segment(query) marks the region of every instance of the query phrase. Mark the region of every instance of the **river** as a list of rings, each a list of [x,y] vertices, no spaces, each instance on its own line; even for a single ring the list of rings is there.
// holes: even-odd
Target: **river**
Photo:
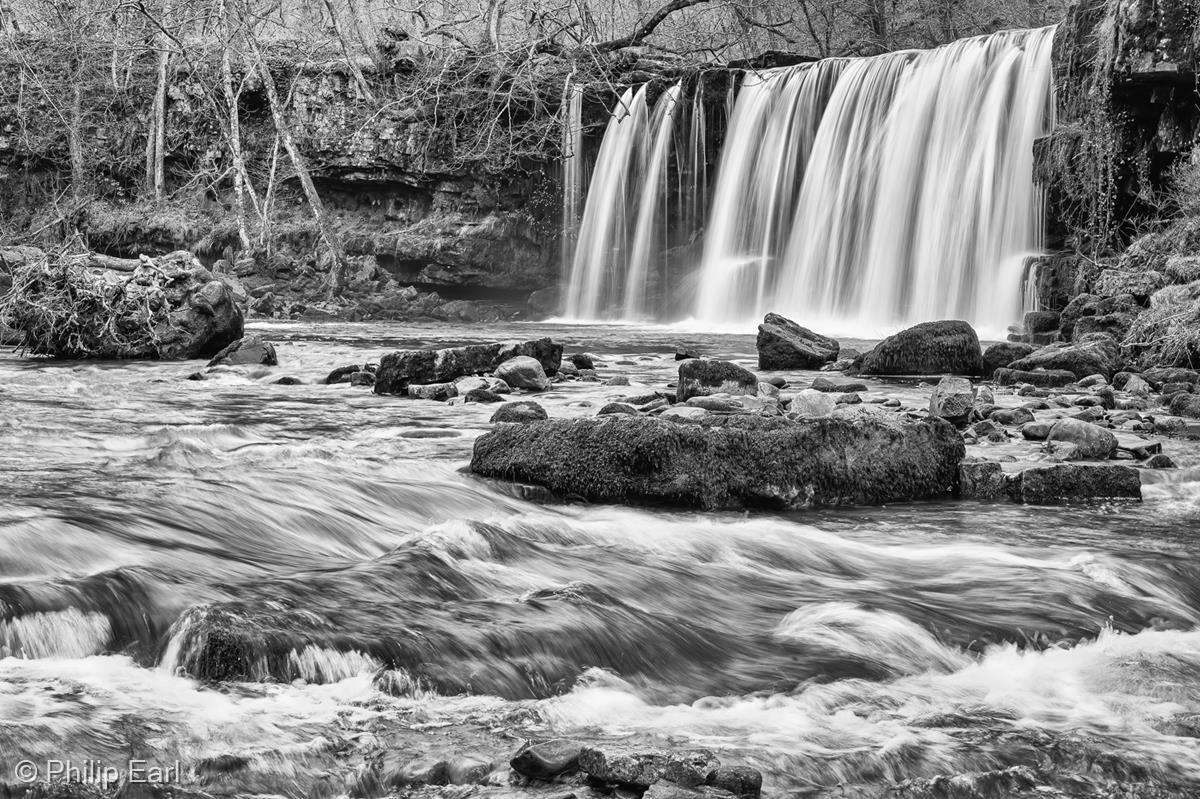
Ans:
[[[765,796],[888,796],[905,780],[1030,766],[1097,792],[1122,781],[1172,796],[1200,795],[1200,688],[1200,461],[1194,445],[1167,442],[1179,468],[1145,486],[1145,502],[1045,507],[953,501],[790,514],[677,512],[559,502],[540,491],[475,479],[464,468],[495,406],[415,401],[319,381],[333,368],[401,348],[551,336],[573,351],[600,355],[600,375],[627,374],[634,388],[570,381],[537,398],[553,416],[587,416],[608,400],[672,380],[676,341],[753,366],[754,337],[629,326],[324,324],[272,323],[249,326],[277,343],[280,367],[217,371],[201,381],[186,380],[202,363],[48,363],[0,354],[0,783],[15,784],[21,761],[181,763],[186,787],[220,793],[320,796],[374,793],[364,776],[386,751],[416,757],[466,754],[503,764],[526,737],[558,736],[670,749],[701,747],[763,771]],[[265,629],[268,642],[223,683],[188,678],[197,623],[216,612],[249,637]],[[387,670],[384,652],[419,652],[406,671]],[[895,384],[875,389],[914,402],[919,388]],[[285,374],[305,384],[275,384]]]

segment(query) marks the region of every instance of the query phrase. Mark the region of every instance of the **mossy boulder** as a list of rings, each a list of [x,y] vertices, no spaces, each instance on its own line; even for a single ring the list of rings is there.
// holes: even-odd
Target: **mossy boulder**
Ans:
[[[502,425],[477,439],[470,468],[479,475],[542,485],[560,493],[602,502],[629,502],[712,509],[805,507],[887,503],[945,496],[952,490],[964,452],[963,442],[951,424],[940,419],[916,420],[880,414],[798,420],[745,416],[711,417],[699,422],[678,422],[653,418],[616,415],[576,420],[555,419],[526,425]]]
[[[966,321],[945,320],[921,323],[882,340],[873,350],[856,359],[855,366],[862,375],[923,375],[946,374],[973,376],[981,374],[983,366],[981,349],[977,334]]]

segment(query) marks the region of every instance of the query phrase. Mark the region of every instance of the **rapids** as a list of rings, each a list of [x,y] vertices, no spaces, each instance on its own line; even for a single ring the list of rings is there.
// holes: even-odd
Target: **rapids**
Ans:
[[[1051,508],[960,502],[790,514],[706,514],[565,503],[536,490],[478,480],[462,470],[495,406],[414,401],[318,383],[336,365],[377,359],[390,348],[548,336],[602,359],[601,375],[627,374],[633,387],[568,382],[537,398],[553,416],[589,416],[604,402],[673,380],[675,341],[753,366],[753,337],[627,326],[499,325],[487,326],[252,324],[276,343],[281,367],[219,371],[203,382],[184,379],[198,363],[51,363],[0,356],[0,785],[27,759],[181,761],[188,784],[214,791],[322,797],[358,791],[365,764],[381,751],[470,753],[503,760],[528,736],[558,735],[659,747],[702,747],[764,771],[766,795],[886,796],[902,780],[1032,765],[1077,775],[1080,785],[1126,780],[1184,797],[1200,787],[1200,564],[1193,539],[1200,528],[1200,451],[1180,441],[1165,442],[1180,468],[1146,488],[1146,502]],[[237,679],[206,683],[186,677],[197,619],[215,610],[275,632]],[[426,668],[390,669],[416,630]],[[920,390],[896,383],[883,390],[914,402]],[[285,373],[305,380],[299,387],[272,383]]]

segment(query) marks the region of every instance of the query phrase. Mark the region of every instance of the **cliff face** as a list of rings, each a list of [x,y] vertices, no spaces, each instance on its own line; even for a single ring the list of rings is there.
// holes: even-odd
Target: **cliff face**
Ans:
[[[1200,119],[1196,90],[1198,4],[1193,0],[1084,0],[1073,7],[1057,31],[1054,54],[1058,123],[1054,134],[1038,149],[1042,175],[1049,187],[1050,245],[1096,250],[1123,243],[1147,219],[1159,214],[1159,198],[1173,166],[1195,145]]]

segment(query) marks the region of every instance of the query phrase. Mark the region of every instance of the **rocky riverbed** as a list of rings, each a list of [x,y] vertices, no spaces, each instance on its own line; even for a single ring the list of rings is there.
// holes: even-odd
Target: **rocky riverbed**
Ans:
[[[5,506],[0,676],[0,780],[18,791],[12,771],[22,759],[181,762],[181,793],[215,794],[611,797],[753,795],[757,772],[763,795],[946,796],[1031,796],[1186,795],[1200,784],[1200,754],[1193,719],[1200,711],[1200,604],[1194,595],[1200,449],[1188,420],[1167,425],[1160,392],[1151,386],[1135,430],[1122,430],[1103,385],[1048,387],[970,385],[970,411],[932,420],[930,410],[963,407],[952,382],[932,404],[941,377],[866,376],[804,368],[760,369],[754,337],[638,327],[327,325],[249,323],[243,344],[207,361],[103,363],[0,358]],[[855,424],[876,418],[938,431],[956,465],[940,498],[895,504],[783,503],[749,512],[581,502],[579,490],[554,493],[530,480],[479,478],[466,471],[484,437],[540,425],[667,425],[684,430]],[[961,468],[981,459],[1008,475],[1035,469],[1129,467],[1143,501],[1027,502],[954,498]],[[458,377],[440,401],[380,387],[389,353],[469,347],[525,389],[491,377]],[[1119,447],[1101,462],[1025,437],[1025,427],[1098,410]],[[548,782],[510,762],[530,743],[565,739],[581,756]],[[698,378],[677,353],[730,364]],[[1148,449],[1159,445],[1175,468],[1150,469]],[[553,341],[518,355],[492,343]],[[838,354],[869,351],[875,342],[841,340]],[[1116,404],[1136,397],[1109,380]]]

